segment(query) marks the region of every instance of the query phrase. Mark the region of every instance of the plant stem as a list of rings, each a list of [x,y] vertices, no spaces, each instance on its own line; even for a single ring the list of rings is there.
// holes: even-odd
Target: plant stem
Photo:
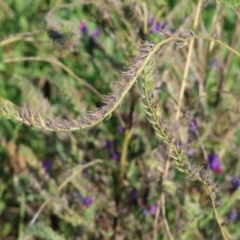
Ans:
[[[125,132],[123,144],[121,153],[120,164],[119,182],[120,183],[118,183],[120,187],[122,182],[122,181],[124,177],[127,161],[128,145],[132,135],[132,128],[130,129],[126,129]]]
[[[22,240],[23,238],[23,231],[24,225],[23,220],[24,222],[25,206],[25,194],[23,191],[20,198],[20,211],[19,216],[20,214],[19,219],[20,217],[19,221],[18,236],[18,240]]]
[[[189,70],[191,57],[193,49],[194,41],[194,39],[193,38],[190,42],[189,47],[187,58],[184,71],[182,84],[181,86],[179,98],[177,111],[176,114],[176,120],[178,120],[180,116],[180,112],[182,104],[184,92],[185,90],[188,73]],[[195,30],[198,24],[198,22],[201,10],[202,2],[203,1],[198,1],[197,11],[196,14],[193,29]]]

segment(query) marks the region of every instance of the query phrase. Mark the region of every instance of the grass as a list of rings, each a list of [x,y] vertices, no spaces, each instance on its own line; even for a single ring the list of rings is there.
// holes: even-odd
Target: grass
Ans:
[[[3,10],[0,19],[0,28],[3,37],[0,41],[0,100],[1,104],[0,135],[0,235],[1,239],[152,239],[238,239],[240,235],[239,224],[240,214],[239,197],[240,175],[239,152],[239,73],[238,66],[240,53],[238,36],[239,28],[238,1],[202,1],[148,1],[86,1],[34,1],[30,2],[10,0],[6,3],[0,0],[0,6]]]

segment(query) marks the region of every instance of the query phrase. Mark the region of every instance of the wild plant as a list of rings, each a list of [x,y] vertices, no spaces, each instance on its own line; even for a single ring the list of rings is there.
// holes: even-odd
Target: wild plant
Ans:
[[[208,56],[216,54],[222,50],[227,52],[227,64],[230,69],[231,59],[240,57],[238,42],[224,43],[218,33],[221,8],[229,4],[232,12],[236,11],[235,19],[239,21],[239,16],[236,7],[240,6],[238,1],[217,1],[213,3],[200,1],[196,4],[192,3],[194,12],[187,21],[193,21],[193,30],[186,28],[187,23],[175,30],[162,28],[150,21],[150,9],[144,1],[111,3],[85,1],[84,3],[78,1],[70,4],[64,4],[53,8],[46,15],[46,31],[49,38],[58,57],[34,56],[27,56],[15,58],[4,57],[1,64],[5,65],[26,62],[44,62],[52,64],[58,73],[54,76],[46,70],[48,80],[44,82],[43,90],[31,83],[25,81],[23,77],[12,76],[10,82],[24,93],[23,99],[30,103],[19,110],[13,103],[5,100],[0,102],[0,117],[15,122],[18,130],[21,125],[43,132],[46,142],[55,141],[58,152],[56,159],[68,159],[71,163],[70,174],[61,173],[61,183],[50,173],[52,166],[48,161],[39,162],[39,158],[30,147],[14,144],[16,137],[11,141],[1,138],[2,144],[9,153],[10,158],[25,163],[15,171],[20,196],[21,222],[18,233],[19,240],[31,235],[46,239],[101,239],[189,239],[195,237],[199,239],[233,239],[226,226],[228,219],[223,219],[225,214],[237,200],[239,182],[238,178],[231,178],[234,189],[231,201],[219,198],[221,190],[212,173],[221,173],[222,169],[217,155],[212,151],[207,157],[205,135],[209,136],[208,129],[199,131],[197,119],[187,106],[189,102],[193,108],[201,108],[202,112],[195,109],[201,120],[210,116],[208,108],[219,107],[224,93],[223,80],[219,80],[218,88],[213,102],[206,103],[205,97],[211,94],[204,91],[210,70]],[[191,226],[186,232],[182,229],[180,233],[175,229],[170,229],[166,214],[166,200],[178,193],[176,179],[167,180],[171,165],[177,169],[176,176],[184,176],[187,184],[195,184],[201,191],[199,202],[211,207],[211,211],[207,212],[196,206],[190,207],[201,213],[193,215],[193,228],[197,226],[200,218],[206,218],[204,228],[209,223],[210,230],[203,228],[195,234]],[[101,24],[109,34],[116,27],[123,26],[126,30],[122,33],[116,33],[120,40],[113,39],[121,48],[121,41],[125,40],[132,52],[124,52],[124,58],[119,61],[108,54],[102,42],[97,40],[99,29],[95,29],[90,36],[85,20],[81,22],[78,30],[72,27],[70,21],[58,21],[55,15],[63,10],[78,8],[82,4],[83,11],[97,18],[102,15]],[[106,82],[112,84],[111,93],[103,97],[93,84],[86,81],[67,66],[66,56],[73,55],[78,56],[78,51],[84,54],[83,64],[87,65],[91,60],[98,70],[109,67],[113,69],[109,77],[117,76],[118,71],[131,55],[135,55],[122,73],[119,80]],[[98,137],[104,138],[100,131],[107,132],[104,122],[112,116],[120,122],[119,131],[122,135],[121,153],[116,146],[117,139],[113,135],[104,146],[113,162],[107,162],[102,155],[97,153]],[[46,205],[51,206],[52,218],[57,217],[73,227],[73,232],[68,236],[58,234],[53,227],[35,224]],[[25,197],[32,195],[24,189],[24,184],[28,184],[32,190],[39,193],[44,202],[29,222],[29,226],[23,231]],[[139,141],[138,152],[130,151],[131,142],[137,130],[143,138],[140,127],[134,127],[134,113],[138,115],[147,128],[149,136]],[[202,24],[201,15],[209,5],[214,6],[215,14],[212,21],[212,28],[210,34],[197,33],[198,26]],[[182,134],[180,130],[186,128],[186,122],[189,123],[190,138],[194,136],[201,151],[199,158],[204,160],[195,161],[191,156],[187,133]],[[30,40],[33,35],[43,32],[36,32],[11,36],[1,41],[0,46],[4,46],[19,40]],[[62,93],[54,92],[65,99],[54,109],[52,101],[56,103],[59,98],[51,99],[49,92],[51,87],[60,88]],[[146,215],[152,213],[151,228],[146,219],[146,226],[141,226],[141,217]],[[198,80],[192,80],[191,87],[197,82],[199,91],[196,98],[196,89],[188,88],[189,75]],[[121,114],[120,109],[126,110],[124,103],[130,97],[130,114]],[[69,157],[62,149],[58,142],[65,142],[71,152]],[[150,27],[154,33],[155,44],[146,39]],[[107,63],[98,59],[92,49],[100,51]],[[78,83],[93,93],[90,98],[85,91],[80,91]],[[150,210],[146,207],[148,200],[152,196],[157,200],[151,204]],[[182,197],[191,206],[190,196],[184,196],[184,188],[182,188]],[[165,59],[170,59],[170,64],[177,62],[172,68],[165,66]],[[163,102],[164,93],[177,95],[168,97],[170,100]],[[82,102],[78,100],[79,92],[85,97],[89,100]],[[134,206],[140,207],[142,214],[139,221],[139,212],[134,212]],[[92,194],[99,199],[99,204],[93,205]],[[81,193],[78,205],[72,200]],[[138,34],[134,35],[134,27],[140,25]],[[89,137],[86,131],[77,136],[79,130],[89,130]],[[72,159],[81,159],[76,167]],[[113,16],[118,16],[120,20],[115,24]],[[180,1],[176,6],[185,5],[186,1]],[[179,95],[174,93],[176,85],[179,89]],[[239,117],[233,116],[232,120],[237,123]],[[80,38],[83,49],[78,50]],[[93,150],[87,144],[94,145],[97,149]],[[72,79],[66,81],[66,72]],[[195,54],[204,50],[203,56]],[[50,137],[50,132],[54,132],[56,137]],[[16,155],[25,157],[20,161]],[[196,70],[201,62],[201,70]],[[55,113],[62,117],[52,117]],[[42,113],[43,106],[47,115]],[[136,52],[136,43],[140,46]],[[222,72],[223,79],[227,72]],[[186,208],[183,213],[189,214]],[[78,140],[79,136],[86,140]],[[96,101],[96,104],[86,104]],[[18,176],[19,172],[26,174]],[[142,196],[137,196],[142,190]],[[163,8],[168,4],[162,3]],[[56,226],[57,231],[62,227]],[[34,102],[29,99],[35,98]],[[10,69],[4,68],[6,72]],[[176,9],[172,8],[171,13]],[[66,190],[61,194],[62,189]]]

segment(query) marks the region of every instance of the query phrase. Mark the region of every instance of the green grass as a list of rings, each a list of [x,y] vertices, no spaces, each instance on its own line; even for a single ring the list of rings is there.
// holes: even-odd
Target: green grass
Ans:
[[[158,240],[173,239],[222,239],[222,231],[231,236],[224,239],[240,239],[239,222],[240,218],[239,191],[240,180],[235,181],[235,188],[232,192],[232,175],[240,179],[239,144],[240,140],[239,111],[239,33],[238,1],[222,1],[218,8],[215,1],[203,2],[197,25],[190,65],[186,66],[191,37],[185,47],[179,48],[173,44],[165,49],[161,44],[178,38],[180,28],[193,29],[198,1],[126,1],[79,1],[47,14],[53,7],[72,2],[66,0],[46,1],[0,0],[0,33],[0,98],[2,119],[0,121],[0,240],[27,239],[29,235],[42,239],[150,239]],[[179,172],[171,159],[177,151],[176,143],[167,142],[174,154],[155,134],[165,130],[161,122],[156,126],[159,116],[154,106],[160,104],[161,114],[166,120],[169,128],[165,134],[173,133],[181,148],[196,149],[190,160],[197,166],[203,166],[208,163],[208,157],[212,152],[218,156],[221,172],[209,171],[210,176],[217,185],[216,200],[208,198],[214,195],[201,176],[200,181],[191,181],[186,176],[187,170],[182,165]],[[57,119],[73,119],[79,121],[90,111],[103,106],[102,97],[111,92],[121,78],[121,71],[133,75],[128,80],[124,78],[122,83],[134,85],[123,91],[118,86],[114,93],[122,97],[118,100],[111,97],[107,99],[108,112],[95,113],[92,122],[98,122],[97,126],[88,131],[47,132],[43,120],[54,119],[46,125],[52,129],[60,126],[66,130],[68,124]],[[143,40],[154,43],[154,49],[160,49],[157,54],[148,53],[133,70],[129,71],[133,57],[137,55]],[[172,38],[163,39],[150,30],[157,21],[161,25],[168,20],[165,30],[172,31]],[[153,60],[156,69],[155,83],[146,69]],[[182,99],[179,98],[185,68],[189,68]],[[25,125],[4,118],[13,118],[5,107],[6,103],[16,113],[14,117]],[[84,21],[88,29],[88,36],[84,36],[79,27],[80,21]],[[192,117],[197,120],[196,130],[192,134],[189,130]],[[50,28],[59,34],[51,39],[47,33]],[[210,36],[217,32],[219,41],[207,36],[199,39],[199,35]],[[147,119],[146,110],[152,114],[153,126]],[[96,29],[100,29],[100,35],[94,38],[90,35]],[[157,101],[153,101],[148,93],[153,91]],[[36,130],[29,125],[38,124],[41,129]],[[136,81],[140,84],[143,92],[139,93]],[[182,164],[180,155],[175,163]],[[149,20],[152,16],[155,21],[150,25]],[[179,117],[175,116],[181,104]],[[221,201],[219,208],[214,206]],[[149,106],[145,111],[143,104]],[[22,108],[26,102],[28,108]],[[85,129],[89,120],[85,120]]]

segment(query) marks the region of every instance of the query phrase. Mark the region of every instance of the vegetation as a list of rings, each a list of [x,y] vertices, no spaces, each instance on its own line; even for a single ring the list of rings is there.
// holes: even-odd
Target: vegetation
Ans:
[[[0,178],[0,239],[107,239],[182,239],[240,239],[240,172],[239,149],[240,142],[239,107],[240,88],[238,86],[240,49],[239,51],[240,1],[145,1],[141,0],[103,1],[78,1],[56,0],[46,1],[0,0],[1,20],[0,60],[0,157],[1,161]]]

